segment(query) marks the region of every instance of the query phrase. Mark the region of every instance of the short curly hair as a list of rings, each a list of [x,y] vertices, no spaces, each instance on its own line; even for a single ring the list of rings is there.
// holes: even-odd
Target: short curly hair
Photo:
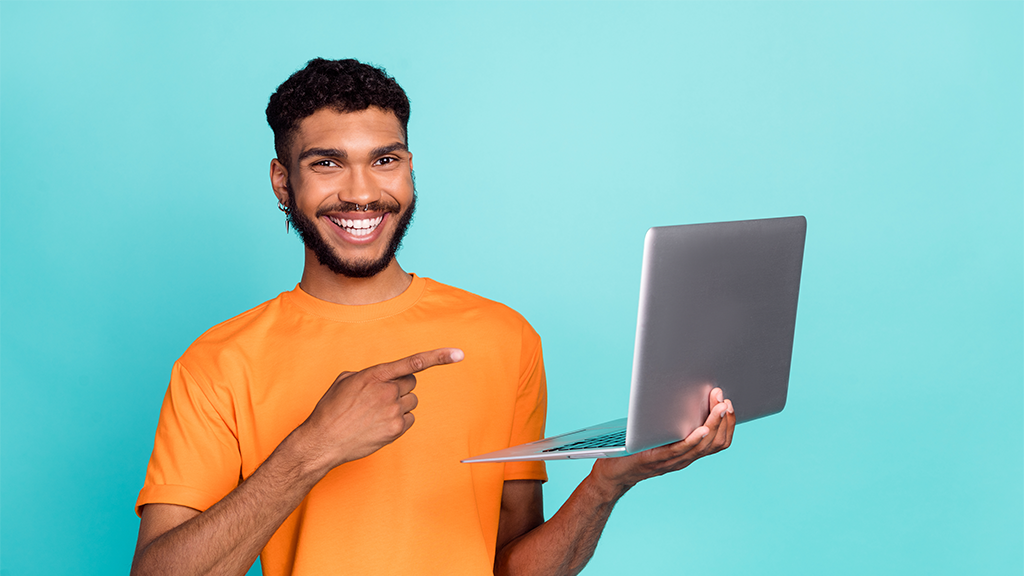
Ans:
[[[281,84],[270,97],[266,112],[267,121],[274,133],[275,147],[278,159],[287,166],[290,162],[289,151],[300,121],[323,108],[330,108],[342,113],[362,111],[372,106],[394,113],[400,123],[404,138],[408,140],[407,129],[410,112],[410,104],[405,92],[384,69],[365,64],[353,59],[333,60],[315,58]]]

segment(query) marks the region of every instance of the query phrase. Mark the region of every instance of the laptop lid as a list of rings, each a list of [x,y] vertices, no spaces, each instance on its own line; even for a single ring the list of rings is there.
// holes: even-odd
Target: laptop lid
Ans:
[[[737,422],[743,422],[780,412],[786,403],[806,226],[805,217],[792,217],[650,228],[646,236],[626,436],[626,450],[631,453],[682,439],[705,421],[709,413],[708,396],[713,387],[721,387],[736,409]]]

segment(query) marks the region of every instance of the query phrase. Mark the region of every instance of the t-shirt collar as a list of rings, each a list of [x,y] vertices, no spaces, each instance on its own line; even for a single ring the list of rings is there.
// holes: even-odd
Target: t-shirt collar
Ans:
[[[412,307],[421,298],[426,287],[426,280],[412,273],[412,281],[405,291],[394,298],[378,303],[363,305],[348,305],[338,304],[319,299],[303,291],[300,286],[296,285],[295,289],[282,295],[286,301],[293,303],[311,314],[339,322],[364,322],[376,320],[396,315]]]

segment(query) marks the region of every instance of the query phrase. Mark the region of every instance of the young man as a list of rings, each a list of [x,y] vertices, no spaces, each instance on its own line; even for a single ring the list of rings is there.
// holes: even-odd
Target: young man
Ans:
[[[461,465],[461,458],[537,439],[543,436],[546,394],[540,339],[522,317],[500,304],[405,272],[394,257],[416,206],[411,154],[407,147],[408,100],[399,85],[383,71],[351,60],[314,60],[283,83],[269,101],[267,116],[275,135],[277,158],[271,162],[271,182],[280,207],[307,247],[299,286],[202,334],[174,366],[145,483],[136,506],[142,518],[132,574],[244,574],[260,553],[265,574],[405,573],[486,574],[576,574],[587,562],[616,501],[639,480],[679,469],[730,444],[735,421],[731,404],[718,389],[711,392],[709,421],[681,442],[624,458],[597,460],[592,472],[551,519],[543,521],[541,484],[546,478],[542,462]]]

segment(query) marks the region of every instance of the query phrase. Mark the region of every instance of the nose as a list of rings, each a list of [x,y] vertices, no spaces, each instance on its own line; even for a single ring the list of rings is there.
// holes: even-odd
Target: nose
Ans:
[[[350,172],[350,176],[338,192],[338,197],[340,201],[361,205],[369,204],[380,199],[381,195],[381,190],[378,184],[366,168],[353,168]]]

